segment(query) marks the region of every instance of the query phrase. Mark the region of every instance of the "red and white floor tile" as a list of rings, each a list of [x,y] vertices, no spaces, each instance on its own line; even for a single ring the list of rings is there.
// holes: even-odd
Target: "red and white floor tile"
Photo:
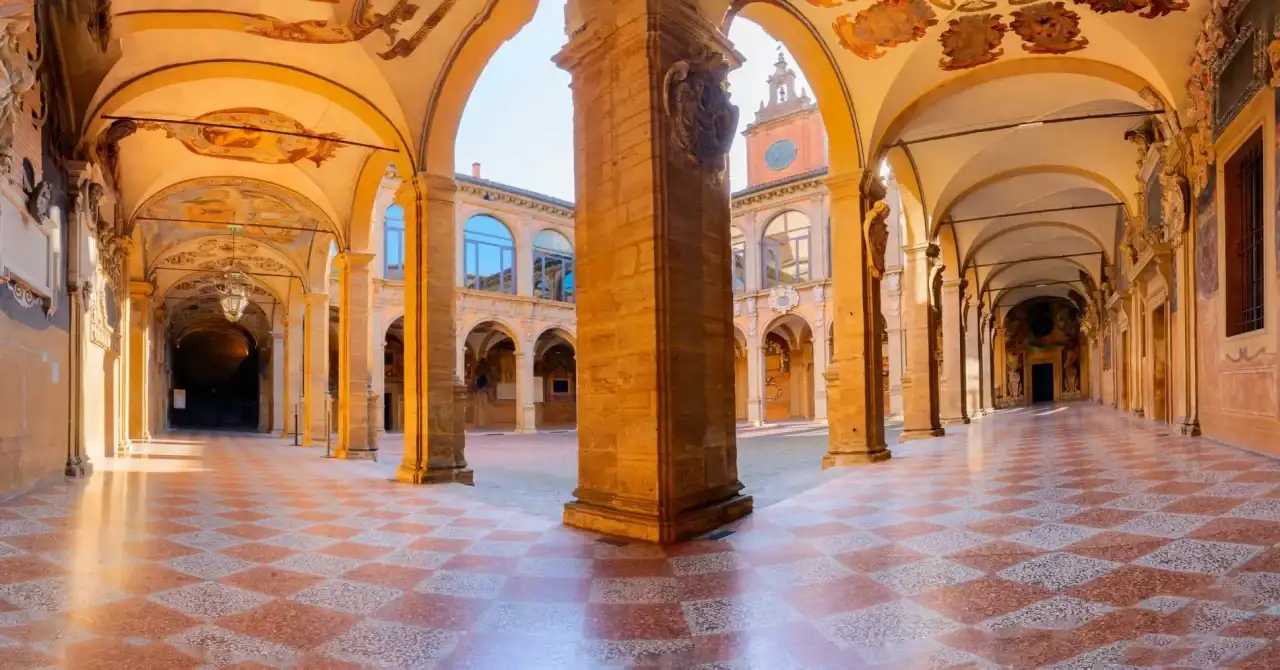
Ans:
[[[1079,405],[1054,413],[1012,413],[990,417],[963,434],[897,448],[892,461],[854,470],[733,525],[728,536],[663,548],[614,542],[562,527],[555,519],[477,502],[465,487],[411,487],[385,481],[385,472],[334,461],[274,441],[207,437],[156,444],[153,455],[104,463],[90,480],[49,487],[0,504],[0,668],[426,668],[563,669],[628,667],[784,670],[792,668],[1280,668],[1280,462],[1203,440],[1182,438],[1100,408]]]

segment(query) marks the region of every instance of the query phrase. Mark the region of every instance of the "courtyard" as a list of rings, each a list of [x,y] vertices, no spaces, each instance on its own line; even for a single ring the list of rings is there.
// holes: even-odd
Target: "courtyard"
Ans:
[[[817,426],[789,426],[743,434],[739,450],[743,482],[757,499],[756,513],[707,538],[663,547],[606,538],[560,525],[557,509],[573,482],[573,434],[473,436],[468,450],[478,485],[412,486],[387,481],[391,463],[327,461],[321,451],[232,434],[181,434],[157,441],[131,456],[104,463],[91,478],[48,486],[0,504],[0,667],[141,668],[831,668],[1075,668],[1147,666],[1275,668],[1280,652],[1280,462],[1081,403],[998,413],[942,439],[897,446],[892,460],[871,466],[818,471],[824,436]]]

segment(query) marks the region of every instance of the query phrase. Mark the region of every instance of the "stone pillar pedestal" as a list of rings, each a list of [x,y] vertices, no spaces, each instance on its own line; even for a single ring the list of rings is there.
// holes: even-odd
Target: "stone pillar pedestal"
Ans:
[[[884,188],[876,175],[862,174],[830,176],[826,181],[830,194],[833,265],[834,329],[834,362],[825,372],[828,396],[829,448],[822,462],[823,469],[886,460],[892,456],[884,441],[884,405],[882,359],[882,334],[886,326],[881,312],[880,279],[884,274],[884,256],[888,235],[887,224],[888,206],[884,201]]]
[[[940,369],[940,422],[942,426],[961,425],[970,423],[966,405],[967,385],[967,369],[965,340],[964,295],[967,282],[957,280],[944,282],[942,288],[942,318],[943,346],[942,365]]]
[[[335,457],[352,460],[371,459],[375,456],[368,438],[371,419],[367,399],[371,393],[371,321],[372,287],[369,266],[375,254],[358,252],[342,252],[335,261],[340,273],[339,326],[339,363],[338,436]]]
[[[736,462],[729,188],[724,162],[736,128],[723,86],[734,50],[715,25],[699,14],[694,1],[615,0],[579,4],[585,24],[554,60],[572,75],[578,207],[576,211],[579,417],[579,484],[564,511],[564,523],[600,533],[653,542],[674,542],[696,536],[750,513],[753,499],[743,495]]]
[[[456,249],[455,196],[457,187],[452,176],[420,173],[404,182],[396,194],[396,201],[404,208],[405,224],[404,415],[404,453],[396,474],[398,481],[415,484],[457,482],[472,485],[475,477],[465,461],[465,386],[455,377],[456,355],[455,323]]]
[[[906,259],[903,274],[902,310],[906,344],[905,348],[903,381],[904,427],[900,438],[901,442],[942,436],[944,432],[939,419],[938,394],[936,384],[935,345],[933,336],[931,307],[928,298],[931,288],[931,266],[936,261],[938,250],[936,246],[927,243],[904,247]]]
[[[326,417],[328,398],[327,392],[328,380],[328,326],[329,322],[328,295],[324,293],[309,293],[305,295],[304,344],[303,432],[300,444],[304,446],[313,446],[328,440]]]

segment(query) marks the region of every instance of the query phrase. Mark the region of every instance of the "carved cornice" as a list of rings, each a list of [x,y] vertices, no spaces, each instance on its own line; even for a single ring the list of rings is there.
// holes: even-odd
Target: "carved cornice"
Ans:
[[[570,218],[574,217],[574,209],[557,203],[539,199],[530,194],[525,194],[507,190],[494,186],[467,181],[458,180],[458,192],[487,201],[494,201],[506,203],[537,212],[547,213],[557,217]]]
[[[743,191],[744,195],[736,196],[732,199],[732,211],[736,214],[761,204],[786,198],[798,194],[818,190],[825,186],[825,177],[826,173],[825,169],[821,171],[815,171],[814,176],[792,181],[782,181],[774,186],[755,191]]]

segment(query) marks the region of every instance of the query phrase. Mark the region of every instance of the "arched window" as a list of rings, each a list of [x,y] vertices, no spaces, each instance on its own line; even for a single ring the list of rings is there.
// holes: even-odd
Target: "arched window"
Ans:
[[[511,294],[516,294],[514,266],[514,243],[512,234],[502,222],[491,216],[482,214],[471,217],[464,227],[464,254],[465,288]]]
[[[810,280],[809,262],[810,258],[810,224],[808,218],[800,212],[788,211],[773,218],[765,229],[762,245],[763,288],[767,289],[780,285]]]
[[[744,292],[746,288],[746,241],[744,233],[734,225],[731,229],[731,245],[733,276],[733,293],[739,293]]]
[[[533,241],[533,292],[535,296],[543,299],[565,302],[574,302],[574,264],[573,247],[567,238],[554,230],[547,229],[538,232]]]
[[[405,250],[405,233],[404,212],[401,206],[393,204],[386,211],[384,217],[384,274],[385,278],[402,280],[404,276]]]

